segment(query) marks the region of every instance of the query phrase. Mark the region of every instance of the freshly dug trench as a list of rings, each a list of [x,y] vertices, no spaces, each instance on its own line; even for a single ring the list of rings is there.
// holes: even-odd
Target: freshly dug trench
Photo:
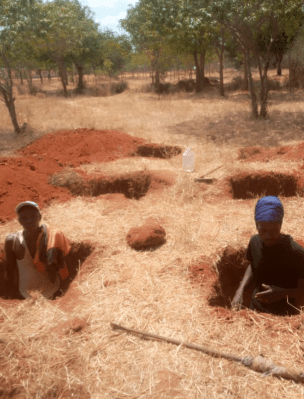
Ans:
[[[180,147],[176,146],[161,146],[157,144],[151,143],[152,144],[148,144],[140,145],[138,146],[135,153],[133,154],[134,156],[151,157],[167,159],[177,155],[181,153],[182,149]]]
[[[230,178],[229,181],[234,199],[250,199],[261,196],[266,195],[282,196],[289,197],[298,195],[302,195],[303,191],[299,185],[296,176],[283,173],[265,172],[257,172],[255,173],[241,173]]]
[[[151,181],[151,176],[143,172],[139,172],[130,174],[132,173],[111,177],[104,179],[93,179],[89,181],[88,185],[88,189],[92,198],[103,194],[114,193],[123,193],[126,198],[134,199],[138,200],[146,195],[149,189]]]
[[[176,176],[174,172],[168,171],[157,171],[142,171],[118,175],[87,179],[74,171],[64,171],[57,173],[50,177],[49,182],[54,185],[62,187],[66,187],[70,190],[72,194],[82,196],[90,196],[95,197],[100,195],[118,193],[124,194],[126,198],[138,200],[146,195],[150,191],[156,191],[161,189],[166,186],[174,184]]]
[[[69,276],[65,280],[61,280],[61,284],[60,288],[63,292],[63,295],[67,291],[70,285],[75,278],[78,272],[80,267],[91,253],[94,251],[94,247],[90,242],[70,242],[71,248],[70,252],[66,258],[67,267],[69,271]],[[2,274],[5,269],[6,260],[4,247],[2,244],[0,247],[0,297],[4,298],[5,294],[4,277]]]
[[[231,307],[231,302],[244,275],[245,271],[249,264],[245,257],[246,248],[240,247],[238,248],[228,247],[223,250],[220,258],[216,264],[216,268],[218,272],[218,277],[213,286],[213,291],[208,300],[209,305],[214,306]],[[250,303],[253,290],[253,286],[249,286],[244,293],[244,306],[248,307]]]

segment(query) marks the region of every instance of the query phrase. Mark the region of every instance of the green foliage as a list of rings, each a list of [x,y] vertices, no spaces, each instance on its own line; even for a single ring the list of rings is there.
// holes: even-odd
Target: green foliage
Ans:
[[[115,35],[111,30],[105,30],[100,33],[102,50],[103,59],[102,66],[103,71],[111,77],[117,75],[122,72],[127,64],[131,62],[132,45],[130,41],[126,35]]]

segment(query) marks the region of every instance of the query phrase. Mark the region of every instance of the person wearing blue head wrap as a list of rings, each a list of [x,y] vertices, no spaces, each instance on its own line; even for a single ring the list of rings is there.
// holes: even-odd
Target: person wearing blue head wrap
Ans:
[[[284,214],[284,210],[283,206],[281,202],[278,197],[272,196],[267,196],[260,199],[257,203],[255,209],[255,222],[269,222],[282,223]]]
[[[296,307],[298,301],[304,300],[304,248],[294,241],[290,235],[282,234],[281,230],[284,214],[284,208],[279,198],[272,196],[267,196],[258,200],[255,209],[254,217],[258,234],[251,237],[246,254],[246,258],[250,263],[232,302],[232,307],[239,308],[243,303],[243,294],[246,287],[252,283],[254,287],[250,307],[253,310],[278,314],[293,314],[297,312]]]

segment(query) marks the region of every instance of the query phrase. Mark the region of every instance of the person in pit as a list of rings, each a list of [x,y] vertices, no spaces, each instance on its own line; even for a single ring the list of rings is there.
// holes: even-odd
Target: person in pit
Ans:
[[[4,296],[9,299],[21,299],[31,297],[31,291],[40,291],[43,296],[49,299],[53,299],[61,294],[60,285],[60,281],[66,278],[69,274],[66,264],[65,259],[70,250],[69,242],[61,232],[50,228],[44,224],[40,224],[42,216],[38,205],[35,202],[27,201],[19,204],[15,210],[18,216],[18,220],[23,229],[14,234],[8,235],[5,241],[6,267],[3,271],[4,284]]]
[[[294,241],[292,237],[281,233],[284,211],[281,201],[276,196],[267,196],[260,199],[257,203],[255,209],[255,221],[258,234],[251,237],[246,253],[246,257],[250,263],[232,301],[232,308],[239,308],[243,302],[243,293],[246,287],[253,282],[254,289],[250,305],[250,309],[262,312],[284,315],[298,313],[298,301],[304,298],[304,248]]]

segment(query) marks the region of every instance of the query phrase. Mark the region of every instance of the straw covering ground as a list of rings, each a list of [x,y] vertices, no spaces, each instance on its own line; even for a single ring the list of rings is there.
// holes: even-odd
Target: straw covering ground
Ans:
[[[273,92],[269,121],[253,121],[249,119],[249,98],[245,92],[237,92],[222,100],[214,87],[204,94],[184,93],[159,97],[152,93],[142,93],[137,91],[145,81],[130,80],[130,89],[115,97],[32,98],[19,96],[16,102],[22,119],[30,115],[29,123],[37,134],[27,134],[20,140],[19,147],[28,146],[17,152],[18,143],[8,138],[9,120],[4,119],[5,129],[0,133],[4,141],[0,168],[8,168],[6,181],[0,183],[1,196],[0,213],[1,221],[0,239],[3,244],[6,235],[20,228],[13,214],[13,208],[20,200],[36,199],[43,208],[43,221],[62,230],[70,241],[89,251],[73,256],[73,267],[80,267],[64,296],[53,301],[46,300],[37,293],[27,300],[0,300],[0,397],[53,399],[88,398],[134,399],[209,398],[304,398],[304,386],[293,382],[264,376],[235,363],[162,342],[142,339],[111,329],[110,322],[235,354],[242,357],[262,354],[275,364],[304,369],[303,351],[304,347],[302,312],[299,316],[281,317],[256,313],[246,309],[237,312],[229,309],[229,301],[245,267],[242,258],[251,235],[255,234],[253,211],[258,193],[243,199],[234,199],[231,180],[239,176],[259,175],[294,176],[298,185],[303,172],[301,157],[286,158],[273,156],[267,162],[239,155],[242,149],[247,155],[248,147],[259,147],[263,153],[265,145],[273,144],[279,148],[290,144],[294,150],[300,143],[303,128],[299,126],[297,116],[302,110],[303,93]],[[67,187],[67,182],[109,181],[120,176],[150,176],[152,184],[145,195],[135,198],[122,191],[105,193],[93,197],[86,193],[75,193]],[[152,217],[166,232],[166,242],[152,251],[136,251],[127,244],[127,235],[132,228],[144,225]],[[303,224],[303,201],[297,185],[292,195],[279,192],[285,208],[283,231],[299,242],[304,239]],[[80,154],[73,156],[72,137],[80,134],[83,146],[87,137],[96,137],[95,145],[89,148],[80,163]],[[176,148],[184,151],[190,145],[195,154],[195,170],[190,175],[182,171],[182,155]],[[175,153],[165,157],[136,152],[136,147],[153,143]],[[93,157],[103,145],[102,137],[114,137],[118,144]],[[4,197],[12,192],[10,187],[29,187],[19,196]],[[52,148],[47,143],[48,136],[61,141]],[[195,181],[203,176],[212,178],[211,183]],[[0,266],[4,259],[3,245],[0,249]],[[0,103],[0,113],[5,115],[5,108]],[[225,78],[230,79],[234,72],[230,71]],[[16,179],[20,170],[24,178]],[[45,142],[44,150],[38,145]]]

